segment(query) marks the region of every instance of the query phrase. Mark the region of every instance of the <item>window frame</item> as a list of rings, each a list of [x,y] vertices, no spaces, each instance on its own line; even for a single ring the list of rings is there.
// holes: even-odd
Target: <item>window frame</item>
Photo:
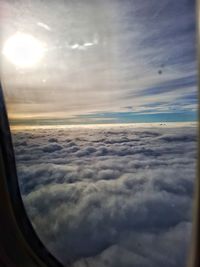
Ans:
[[[45,267],[45,266],[52,267],[61,267],[63,266],[46,248],[37,235],[29,219],[24,206],[19,187],[14,152],[8,118],[1,83],[0,86],[0,158],[0,212],[1,216],[0,231],[0,244],[2,248],[0,252],[0,263],[3,262],[2,266],[18,266],[22,267],[25,266],[34,267],[38,266]]]

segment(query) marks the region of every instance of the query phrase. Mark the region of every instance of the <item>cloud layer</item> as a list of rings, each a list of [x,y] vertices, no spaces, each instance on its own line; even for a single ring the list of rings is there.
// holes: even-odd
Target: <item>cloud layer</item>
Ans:
[[[124,127],[89,128],[76,128],[47,130],[43,129],[33,131],[15,132],[14,139],[20,186],[26,208],[33,224],[40,238],[52,253],[67,266],[80,267],[92,266],[101,267],[158,267],[181,267],[185,266],[191,231],[191,211],[196,160],[196,133],[194,127],[168,128],[161,127],[145,129],[122,126]]]

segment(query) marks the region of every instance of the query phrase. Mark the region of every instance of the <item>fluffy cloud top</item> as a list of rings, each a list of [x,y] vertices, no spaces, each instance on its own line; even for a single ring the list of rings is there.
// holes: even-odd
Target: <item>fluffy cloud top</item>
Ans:
[[[20,187],[28,214],[39,236],[47,247],[65,266],[82,267],[90,266],[101,267],[161,267],[185,267],[190,242],[193,189],[195,173],[196,155],[196,133],[194,127],[141,129],[130,127],[108,127],[99,129],[76,128],[47,130],[43,129],[33,131],[15,132],[14,140]]]

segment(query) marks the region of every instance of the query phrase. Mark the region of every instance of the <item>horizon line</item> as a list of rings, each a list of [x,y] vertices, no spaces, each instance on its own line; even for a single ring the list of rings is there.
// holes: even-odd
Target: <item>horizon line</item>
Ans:
[[[188,121],[186,122],[145,122],[116,123],[100,123],[96,124],[92,123],[86,124],[58,124],[30,125],[12,125],[11,123],[10,127],[11,131],[14,130],[18,130],[47,129],[53,129],[58,128],[56,129],[69,128],[95,128],[112,127],[116,127],[135,126],[139,128],[146,127],[154,126],[157,127],[166,127],[164,128],[173,127],[189,127],[187,126],[193,127],[197,126],[198,122],[199,121]]]

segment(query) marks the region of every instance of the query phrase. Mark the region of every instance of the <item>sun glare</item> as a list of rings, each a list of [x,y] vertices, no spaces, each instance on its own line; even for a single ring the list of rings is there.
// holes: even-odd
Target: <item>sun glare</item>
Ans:
[[[22,68],[31,67],[38,63],[40,61],[44,54],[44,45],[37,39],[33,36],[29,34],[21,33],[18,32],[12,36],[5,42],[2,53],[3,53],[10,62],[17,66]]]

